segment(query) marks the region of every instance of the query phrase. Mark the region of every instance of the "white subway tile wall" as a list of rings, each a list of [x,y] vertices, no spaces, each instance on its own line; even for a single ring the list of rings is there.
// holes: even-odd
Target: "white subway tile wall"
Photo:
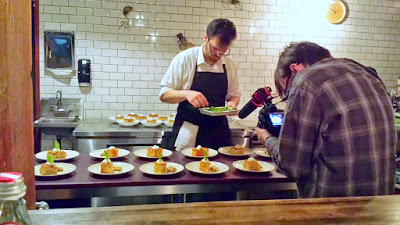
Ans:
[[[343,24],[335,25],[329,23],[326,17],[329,1],[315,0],[241,0],[242,8],[236,8],[225,0],[81,0],[40,0],[41,71],[41,97],[54,97],[57,90],[61,90],[64,97],[75,97],[84,99],[84,116],[95,118],[127,113],[133,111],[140,113],[172,113],[178,105],[161,103],[158,99],[159,83],[167,69],[171,60],[179,51],[176,34],[183,33],[188,40],[196,45],[203,43],[206,26],[214,18],[225,17],[233,21],[237,27],[238,35],[230,56],[238,62],[240,86],[242,93],[241,107],[256,89],[265,85],[273,87],[273,73],[279,54],[283,47],[292,41],[313,41],[329,49],[335,57],[345,57],[354,59],[366,65],[375,67],[389,89],[396,87],[396,80],[400,73],[400,0],[347,0],[349,14],[347,19]],[[92,63],[92,81],[90,87],[79,87],[76,74],[71,77],[65,77],[48,74],[44,69],[43,34],[44,30],[74,31],[76,40],[75,59],[77,65],[78,59],[90,59]],[[122,11],[125,6],[131,6],[135,9],[125,18]]]

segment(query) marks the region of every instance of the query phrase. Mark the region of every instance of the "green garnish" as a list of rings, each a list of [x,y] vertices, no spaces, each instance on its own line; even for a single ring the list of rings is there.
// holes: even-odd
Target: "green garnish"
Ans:
[[[226,106],[224,107],[217,107],[211,106],[209,109],[209,111],[219,112],[226,111],[230,111],[234,109],[231,108]]]
[[[54,142],[54,148],[59,149],[60,149],[60,144],[56,139]]]
[[[204,149],[202,150],[204,155],[204,160],[207,161],[208,160],[206,151]]]
[[[162,160],[162,153],[159,151],[157,151],[158,157],[161,162]]]
[[[47,157],[47,162],[51,164],[55,163],[54,162],[54,156],[51,154],[50,153]]]
[[[109,155],[107,151],[104,151],[105,155],[105,159],[108,160],[109,160]]]

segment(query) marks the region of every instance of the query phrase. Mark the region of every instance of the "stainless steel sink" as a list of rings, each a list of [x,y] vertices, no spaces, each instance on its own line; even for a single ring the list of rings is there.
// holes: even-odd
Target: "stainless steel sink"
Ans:
[[[41,118],[35,121],[34,123],[34,127],[42,127],[63,128],[74,128],[78,126],[81,120],[81,118],[77,117],[58,117],[53,118]]]

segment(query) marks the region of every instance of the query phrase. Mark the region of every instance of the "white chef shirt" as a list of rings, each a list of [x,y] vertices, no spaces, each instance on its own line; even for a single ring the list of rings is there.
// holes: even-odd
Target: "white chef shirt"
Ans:
[[[224,72],[222,64],[226,64],[226,70],[228,82],[228,87],[226,99],[227,100],[234,96],[240,97],[239,84],[237,72],[237,65],[235,61],[231,58],[226,56],[222,56],[213,66],[209,66],[205,61],[203,53],[203,45],[194,47],[181,52],[174,57],[165,75],[161,81],[160,85],[161,89],[159,96],[160,98],[166,91],[171,89],[178,90],[190,90],[194,77],[195,69],[197,63],[197,71],[206,72],[211,72],[222,73]]]

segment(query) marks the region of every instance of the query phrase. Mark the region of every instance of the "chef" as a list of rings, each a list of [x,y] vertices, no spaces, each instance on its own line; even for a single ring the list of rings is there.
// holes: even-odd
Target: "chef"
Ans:
[[[207,28],[205,42],[200,46],[194,47],[181,52],[175,56],[161,82],[160,101],[170,103],[179,103],[176,117],[171,138],[163,139],[162,145],[164,148],[181,150],[199,145],[210,148],[217,149],[220,147],[232,145],[230,132],[226,116],[209,116],[201,114],[198,108],[202,107],[217,106],[226,106],[236,108],[240,100],[240,95],[237,71],[237,64],[229,57],[230,49],[233,41],[236,37],[236,29],[234,24],[230,20],[221,18],[211,21]]]

